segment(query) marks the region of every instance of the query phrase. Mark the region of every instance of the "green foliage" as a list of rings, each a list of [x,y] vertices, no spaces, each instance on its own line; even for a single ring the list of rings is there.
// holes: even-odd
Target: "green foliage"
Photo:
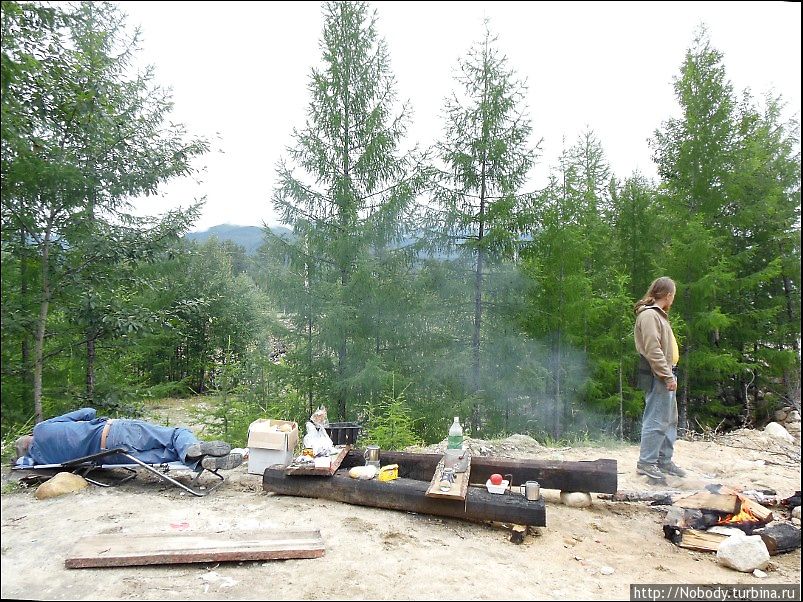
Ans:
[[[140,415],[143,401],[167,395],[209,394],[197,414],[209,434],[245,446],[247,427],[255,418],[285,418],[302,424],[319,404],[327,405],[331,420],[363,420],[367,439],[387,449],[443,440],[452,415],[467,417],[473,436],[526,432],[555,446],[588,441],[595,436],[637,440],[644,397],[635,386],[632,306],[655,277],[668,274],[679,286],[670,316],[681,350],[679,398],[682,424],[695,428],[729,427],[765,421],[778,406],[800,402],[800,131],[796,121],[784,120],[782,99],[734,93],[722,57],[701,28],[683,59],[674,88],[680,112],[660,124],[651,143],[661,181],[653,182],[637,173],[620,180],[612,174],[601,143],[590,129],[565,148],[542,190],[524,193],[537,151],[523,101],[524,89],[489,32],[460,59],[456,89],[444,103],[444,130],[430,153],[403,153],[409,106],[398,106],[388,49],[378,33],[376,14],[366,2],[325,2],[320,62],[310,74],[308,115],[279,166],[272,202],[291,230],[268,231],[255,258],[223,235],[196,242],[181,239],[199,209],[135,219],[126,202],[177,175],[186,175],[207,144],[168,122],[170,95],[154,84],[151,70],[131,72],[138,36],[128,37],[118,8],[106,3],[51,4],[2,2],[2,154],[0,389],[3,440],[40,419],[92,404],[104,415]]]
[[[360,438],[363,444],[375,444],[384,450],[401,450],[407,447],[420,444],[420,440],[416,437],[414,425],[415,421],[411,416],[411,412],[405,398],[405,390],[398,393],[392,391],[383,396],[381,400],[375,403],[369,403],[366,408],[366,423]]]

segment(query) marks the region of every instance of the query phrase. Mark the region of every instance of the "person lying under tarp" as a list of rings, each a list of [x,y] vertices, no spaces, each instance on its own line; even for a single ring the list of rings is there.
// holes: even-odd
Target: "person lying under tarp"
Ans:
[[[59,464],[111,449],[121,448],[145,464],[159,464],[179,461],[196,471],[199,465],[207,470],[234,469],[244,461],[240,453],[231,453],[231,446],[223,441],[201,441],[189,430],[185,428],[159,426],[141,420],[98,418],[94,408],[84,408],[38,423],[33,430],[33,434],[20,437],[15,444],[16,466],[28,466],[48,464]],[[109,457],[109,463],[130,464],[129,459],[116,454]]]

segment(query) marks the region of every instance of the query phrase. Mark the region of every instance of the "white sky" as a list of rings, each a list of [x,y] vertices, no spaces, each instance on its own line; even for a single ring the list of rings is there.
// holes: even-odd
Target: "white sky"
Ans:
[[[443,99],[455,85],[452,77],[458,57],[483,35],[483,17],[487,17],[517,75],[529,84],[528,110],[533,126],[533,141],[543,137],[542,153],[532,175],[538,185],[542,184],[565,143],[570,146],[587,127],[593,129],[602,144],[614,174],[623,179],[637,170],[650,177],[657,177],[647,140],[665,119],[678,114],[672,86],[698,23],[707,24],[713,47],[723,52],[727,75],[737,91],[749,87],[757,98],[772,90],[787,101],[787,117],[801,117],[801,3],[774,2],[377,2],[371,3],[377,9],[379,34],[386,40],[400,100],[409,100],[414,112],[407,143],[432,144],[441,130],[440,112]],[[117,2],[129,17],[128,24],[142,28],[141,62],[154,65],[158,83],[173,88],[174,120],[185,123],[191,133],[213,138],[213,150],[197,163],[206,170],[196,178],[166,183],[159,196],[136,200],[134,206],[139,214],[156,214],[207,195],[204,213],[192,230],[203,230],[221,223],[255,225],[279,223],[270,203],[277,162],[291,143],[292,128],[303,126],[308,102],[307,86],[310,69],[320,61],[321,8],[318,2],[152,2]]]

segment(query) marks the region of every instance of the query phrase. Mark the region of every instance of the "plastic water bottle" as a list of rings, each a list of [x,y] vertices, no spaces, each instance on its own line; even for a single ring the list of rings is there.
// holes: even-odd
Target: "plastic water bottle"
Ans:
[[[448,432],[447,449],[447,454],[459,456],[462,452],[463,442],[463,429],[459,421],[459,417],[455,416],[452,424]]]

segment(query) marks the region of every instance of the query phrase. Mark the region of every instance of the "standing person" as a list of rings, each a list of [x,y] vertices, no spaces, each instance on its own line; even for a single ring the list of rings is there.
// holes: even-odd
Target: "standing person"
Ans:
[[[682,477],[687,474],[672,461],[674,446],[677,435],[678,413],[676,395],[677,386],[676,369],[679,358],[679,348],[668,319],[668,313],[675,299],[676,286],[672,279],[663,276],[653,281],[644,297],[634,305],[636,317],[634,332],[635,347],[640,355],[639,372],[639,385],[646,393],[639,458],[637,465],[637,473],[662,481],[666,474]]]
[[[110,449],[121,448],[144,463],[157,464],[179,461],[198,471],[198,464],[209,470],[232,469],[242,464],[242,454],[231,453],[230,445],[222,441],[199,441],[189,429],[159,426],[141,420],[97,418],[95,408],[83,408],[39,423],[33,428],[33,434],[20,437],[15,444],[18,465],[59,464]],[[120,462],[127,463],[128,459],[121,457]]]

